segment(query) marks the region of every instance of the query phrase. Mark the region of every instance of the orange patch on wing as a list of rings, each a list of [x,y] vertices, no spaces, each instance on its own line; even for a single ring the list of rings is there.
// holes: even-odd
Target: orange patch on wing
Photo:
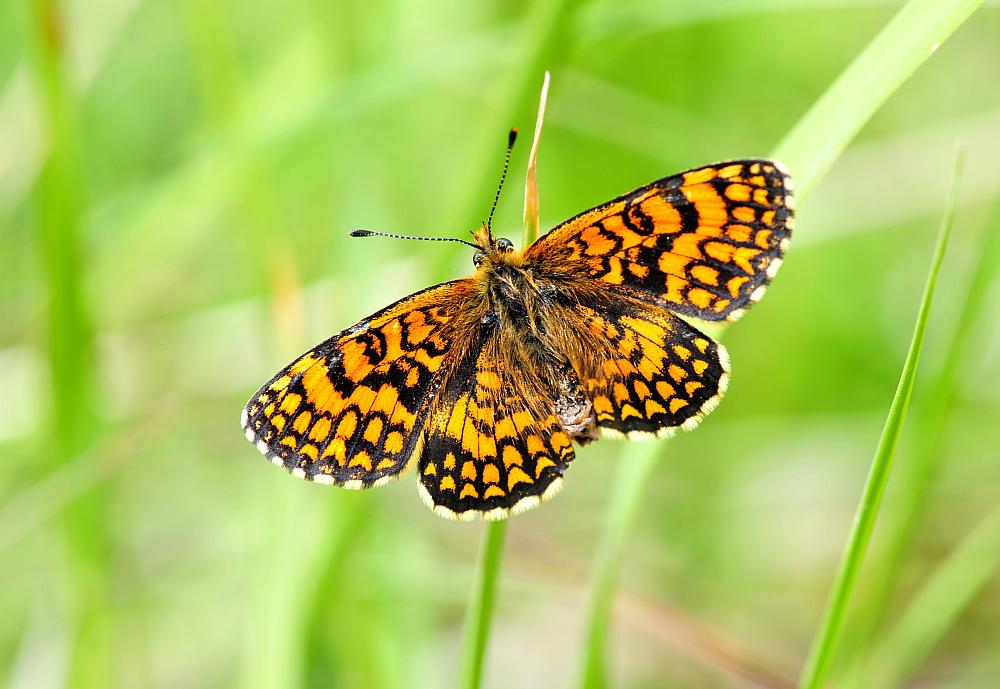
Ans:
[[[684,185],[693,185],[709,181],[713,179],[717,176],[716,170],[710,167],[700,169],[688,172],[684,174]]]
[[[678,231],[682,225],[679,213],[675,207],[667,202],[661,195],[655,194],[641,203],[639,206],[643,213],[644,213],[653,219],[657,227],[658,233],[670,233]]]
[[[382,419],[378,417],[372,417],[367,426],[364,433],[364,439],[374,444],[377,444],[381,436],[384,425]]]
[[[733,253],[735,249],[732,245],[720,242],[714,242],[710,241],[705,244],[704,249],[707,255],[716,260],[727,263],[731,261]]]
[[[713,295],[706,290],[699,288],[693,288],[688,291],[688,297],[690,301],[700,308],[707,308],[712,303]]]
[[[487,486],[483,496],[486,499],[493,497],[502,497],[506,495],[504,491],[500,486],[493,484]]]
[[[728,218],[728,214],[725,203],[711,186],[706,184],[702,184],[691,187],[684,187],[683,190],[690,202],[694,204],[699,216],[699,232],[703,232],[704,228],[709,227],[720,228]]]
[[[386,452],[393,454],[399,453],[403,448],[403,437],[399,432],[393,431],[386,436],[384,447]]]
[[[583,232],[579,237],[587,246],[584,253],[590,256],[605,256],[610,254],[616,249],[616,243],[613,238],[607,236],[598,226],[592,226]]]
[[[688,264],[691,263],[691,257],[681,255],[670,252],[666,252],[660,255],[658,262],[658,267],[660,271],[669,275],[684,276]]]
[[[280,377],[270,384],[269,389],[273,391],[281,391],[287,388],[291,381],[291,377],[287,374]]]
[[[317,365],[307,370],[303,375],[302,382],[307,398],[312,405],[318,409],[328,410],[334,414],[338,413],[343,404],[342,398],[336,391],[331,383],[327,374],[327,369],[325,365]]]
[[[293,429],[300,433],[304,433],[309,426],[312,416],[311,412],[307,410],[302,412],[298,415],[293,423]]]
[[[487,484],[494,484],[499,483],[500,480],[498,467],[493,464],[489,464],[484,467],[482,477],[483,482]]]
[[[290,415],[297,410],[301,403],[302,399],[300,395],[293,393],[288,393],[280,403],[279,410],[287,413]]]
[[[474,464],[472,461],[465,461],[462,467],[461,474],[462,478],[473,480],[477,478],[478,473]]]
[[[536,479],[541,477],[544,469],[548,467],[554,467],[557,465],[549,457],[545,456],[538,458],[535,468],[535,475]]]
[[[651,418],[657,414],[661,414],[666,413],[666,409],[655,400],[651,399],[645,402],[645,406],[646,418]]]
[[[691,268],[690,272],[691,276],[702,283],[714,286],[718,286],[719,271],[709,266],[702,264],[697,264]]]
[[[621,321],[640,335],[658,344],[662,344],[665,340],[666,336],[666,330],[659,325],[649,320],[639,318],[623,317]]]
[[[508,490],[512,490],[519,483],[526,483],[531,484],[533,481],[530,476],[517,466],[510,468],[508,474]]]
[[[765,250],[769,249],[771,245],[770,238],[773,231],[764,229],[757,232],[754,241],[755,245],[760,248]]]
[[[739,247],[734,251],[734,260],[742,269],[751,274],[755,272],[755,268],[751,263],[752,259],[760,255],[761,251],[755,248]]]
[[[502,452],[501,458],[506,468],[513,466],[520,466],[523,462],[523,458],[521,454],[514,446],[506,445]]]
[[[746,276],[736,276],[729,279],[726,284],[730,294],[735,298],[739,296],[741,290],[744,284],[750,280],[750,278]]]
[[[404,383],[405,387],[412,387],[416,386],[419,382],[420,374],[420,370],[417,368],[412,368],[408,373]]]
[[[338,437],[347,438],[351,437],[354,433],[357,427],[358,415],[353,411],[348,411],[341,419],[338,424],[336,432]]]
[[[476,375],[478,384],[484,388],[491,390],[499,390],[501,386],[501,379],[497,374],[491,371],[479,371]]]
[[[751,189],[748,185],[734,183],[729,185],[725,190],[725,196],[731,200],[740,202],[750,200]]]
[[[350,467],[359,466],[368,471],[372,471],[371,457],[367,452],[362,450],[354,455],[351,459],[348,465]]]
[[[656,384],[656,389],[661,398],[668,399],[675,394],[675,388],[670,384],[664,381],[658,381]]]
[[[323,442],[328,437],[331,427],[331,420],[327,417],[321,417],[317,419],[309,433],[309,439],[319,442]]]

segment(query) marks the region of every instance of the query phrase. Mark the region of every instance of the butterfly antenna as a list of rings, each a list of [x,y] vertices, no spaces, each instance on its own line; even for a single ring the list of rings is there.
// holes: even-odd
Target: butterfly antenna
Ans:
[[[360,229],[355,229],[350,232],[350,237],[361,237],[378,236],[392,238],[413,240],[432,241],[457,242],[465,244],[479,250],[479,246],[461,239],[448,237],[428,237],[401,235]]]
[[[486,225],[487,229],[492,232],[492,221],[500,196],[507,173],[512,151],[517,135],[517,128],[512,128],[509,133],[508,142],[502,174]]]

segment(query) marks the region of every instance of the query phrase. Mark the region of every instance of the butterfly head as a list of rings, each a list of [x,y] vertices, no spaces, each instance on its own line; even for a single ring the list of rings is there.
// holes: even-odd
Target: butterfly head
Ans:
[[[504,262],[504,258],[511,258],[515,253],[515,248],[511,240],[503,237],[497,238],[492,237],[491,229],[488,224],[483,224],[478,231],[473,233],[474,241],[478,249],[473,256],[473,263],[476,268],[482,267],[484,263],[489,262],[493,263]]]

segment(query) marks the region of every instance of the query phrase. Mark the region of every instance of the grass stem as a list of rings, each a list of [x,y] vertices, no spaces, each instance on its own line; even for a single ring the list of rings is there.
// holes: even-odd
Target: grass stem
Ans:
[[[582,664],[578,685],[586,689],[598,689],[607,685],[606,651],[610,613],[625,547],[634,528],[641,506],[641,498],[650,481],[659,456],[658,444],[646,443],[622,459],[623,464],[617,475],[597,556],[587,610]]]
[[[507,520],[486,523],[478,570],[477,584],[467,612],[462,653],[462,668],[459,686],[463,689],[479,689],[481,682],[485,653],[495,601],[497,584],[501,563],[507,525]]]
[[[960,312],[953,327],[947,329],[947,343],[942,365],[923,395],[924,403],[913,410],[916,416],[913,426],[916,437],[906,464],[900,467],[899,491],[894,500],[894,508],[886,524],[880,556],[872,568],[870,591],[853,622],[849,642],[852,647],[843,649],[855,671],[865,663],[862,655],[869,653],[884,614],[891,604],[907,554],[926,516],[926,504],[945,455],[943,448],[951,416],[950,412],[962,382],[963,367],[969,359],[978,325],[989,322],[991,312],[989,284],[1000,261],[1000,213],[994,213],[993,223],[985,228],[981,249],[973,260],[970,278],[964,287],[963,296],[954,303]],[[846,687],[864,685],[861,677],[850,671],[844,681]]]
[[[929,273],[920,306],[911,342],[855,517],[854,522],[835,580],[829,601],[800,681],[800,689],[817,689],[825,684],[832,670],[846,615],[858,578],[892,468],[894,455],[904,424],[915,380],[935,288],[940,268],[948,243],[957,201],[957,193],[964,157],[961,149],[957,155],[948,197]]]

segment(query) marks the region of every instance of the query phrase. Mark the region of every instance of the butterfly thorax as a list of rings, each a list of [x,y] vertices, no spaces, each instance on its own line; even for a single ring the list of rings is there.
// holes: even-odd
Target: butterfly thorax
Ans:
[[[539,279],[532,265],[526,263],[521,252],[511,251],[506,253],[496,252],[487,255],[478,268],[475,278],[479,285],[485,311],[484,323],[490,322],[522,340],[531,343],[544,351],[546,307],[551,304],[553,293],[552,287]]]
[[[545,413],[555,413],[564,429],[581,443],[596,438],[594,431],[595,421],[591,405],[581,385],[579,376],[568,355],[561,317],[571,296],[554,276],[547,275],[540,267],[525,258],[522,253],[511,250],[490,252],[484,256],[474,277],[481,296],[481,323],[484,331],[493,331],[504,345],[498,354],[505,374],[518,379],[520,384],[539,389],[535,399],[553,400],[556,405]]]

